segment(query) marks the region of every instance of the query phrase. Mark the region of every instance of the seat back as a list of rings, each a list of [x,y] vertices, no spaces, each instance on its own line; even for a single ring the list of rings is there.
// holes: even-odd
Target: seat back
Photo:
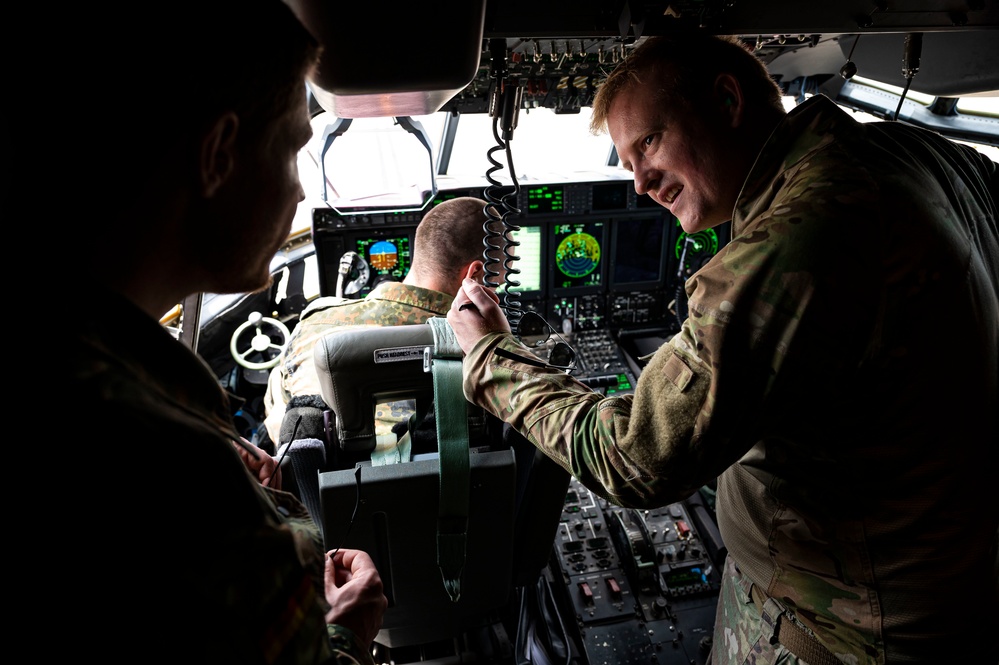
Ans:
[[[424,370],[424,351],[434,346],[433,332],[428,324],[394,326],[362,326],[332,331],[318,341],[315,346],[314,361],[318,372],[323,399],[336,415],[336,433],[340,450],[352,453],[370,453],[376,446],[375,405],[394,400],[415,399],[418,414],[426,412],[431,406],[433,398],[433,376]]]
[[[409,463],[372,466],[369,462],[319,473],[320,521],[327,550],[339,547],[363,549],[371,555],[382,577],[389,603],[377,641],[389,647],[403,647],[456,637],[466,628],[482,625],[483,618],[497,611],[507,611],[516,584],[535,580],[548,561],[564,502],[569,476],[515,432],[499,439],[493,445],[467,448],[465,469],[456,471],[448,460],[454,453],[418,455]],[[375,444],[375,403],[410,398],[429,405],[443,440],[454,439],[440,423],[453,423],[471,411],[460,390],[460,348],[448,366],[452,374],[436,373],[445,363],[434,359],[443,319],[424,324],[333,330],[316,343],[315,360],[323,397],[335,415],[340,448],[371,451]],[[465,535],[458,598],[449,589],[441,533],[448,527]],[[445,518],[455,475],[464,494],[467,516],[457,520]],[[449,398],[434,400],[435,390]],[[509,442],[510,437],[520,442],[517,449]],[[547,488],[530,486],[543,481]]]
[[[324,543],[327,549],[342,547],[361,549],[370,554],[381,576],[389,603],[377,641],[391,648],[423,644],[459,636],[465,629],[507,605],[512,590],[513,528],[516,467],[512,450],[473,452],[469,455],[469,499],[461,593],[457,601],[450,597],[439,565],[438,530],[440,469],[437,458],[418,459],[408,463],[377,466],[359,465],[360,474],[346,469],[319,474],[319,490],[322,506]]]

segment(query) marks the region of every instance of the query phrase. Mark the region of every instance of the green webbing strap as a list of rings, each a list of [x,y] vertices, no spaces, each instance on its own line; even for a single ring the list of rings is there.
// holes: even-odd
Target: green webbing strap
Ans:
[[[432,317],[428,321],[431,327],[435,343],[432,363],[428,349],[425,355],[425,370],[433,372],[434,396],[438,442],[440,478],[440,495],[437,538],[438,560],[445,588],[453,602],[458,602],[461,592],[461,577],[465,559],[469,496],[469,455],[467,405],[462,389],[462,351],[449,324],[443,317]]]

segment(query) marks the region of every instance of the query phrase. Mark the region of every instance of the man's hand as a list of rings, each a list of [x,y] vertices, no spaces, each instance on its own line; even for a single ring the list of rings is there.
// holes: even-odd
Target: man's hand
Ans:
[[[234,447],[246,466],[262,485],[275,489],[281,489],[281,475],[280,468],[276,460],[264,451],[256,447],[244,438],[242,438],[244,445],[233,442]],[[253,448],[252,452],[246,448]]]
[[[493,289],[487,288],[473,280],[466,278],[457,294],[447,315],[447,320],[454,331],[459,345],[465,354],[485,335],[493,331],[511,332],[510,325],[499,304],[499,298]]]
[[[326,623],[338,624],[351,630],[367,645],[371,645],[381,627],[388,602],[383,590],[383,583],[373,561],[366,552],[359,550],[342,549],[327,551],[325,573],[325,594],[331,608],[326,615]]]

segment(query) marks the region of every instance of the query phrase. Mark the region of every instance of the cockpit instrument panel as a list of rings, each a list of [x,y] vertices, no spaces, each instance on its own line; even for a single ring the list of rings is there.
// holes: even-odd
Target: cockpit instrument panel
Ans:
[[[679,328],[677,308],[684,281],[724,246],[728,229],[723,227],[686,235],[675,217],[646,195],[637,195],[632,180],[613,178],[584,182],[533,182],[520,185],[514,207],[501,216],[505,225],[502,237],[489,240],[504,249],[510,281],[499,284],[499,292],[522,308],[538,311],[563,333],[608,328],[611,332],[662,329],[668,334]],[[340,260],[345,252],[354,251],[365,263],[369,274],[347,297],[363,297],[382,279],[402,280],[408,272],[416,226],[426,211],[396,212],[372,211],[368,213],[344,215],[328,208],[313,209],[313,236],[320,268],[320,293],[334,295]],[[491,200],[482,187],[443,187],[427,209],[452,198],[470,196]]]

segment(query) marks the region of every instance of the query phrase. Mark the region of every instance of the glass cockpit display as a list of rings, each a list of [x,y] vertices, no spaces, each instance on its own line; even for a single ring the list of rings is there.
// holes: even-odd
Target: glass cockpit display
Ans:
[[[642,217],[616,220],[614,227],[614,255],[611,270],[611,287],[661,286],[666,262],[670,220],[659,215],[652,217]]]
[[[513,269],[507,274],[511,293],[526,293],[530,294],[541,292],[543,287],[543,239],[541,226],[519,226],[510,232],[511,237],[517,244],[511,246],[508,250],[509,256],[517,256],[515,260],[510,261],[509,266]],[[500,285],[499,292],[507,291],[507,281]]]
[[[354,251],[356,255],[350,264],[344,296],[364,295],[379,282],[387,280],[394,281],[401,281],[409,271],[411,263],[411,251],[410,238],[408,234],[381,237],[377,236],[355,238]]]
[[[698,270],[717,253],[720,247],[720,240],[718,231],[713,228],[689,234],[682,230],[679,220],[674,219],[676,234],[676,239],[673,245],[672,252],[676,260],[678,268],[678,278],[684,280]]]
[[[536,311],[563,320],[563,312],[556,306],[569,297],[578,309],[571,319],[634,329],[660,324],[671,329],[683,310],[679,299],[684,281],[719,251],[729,238],[726,226],[686,235],[674,216],[646,196],[636,196],[631,181],[529,185],[518,194],[518,215],[503,216],[503,234],[487,231],[486,246],[507,251],[505,266],[496,252],[482,251],[489,279],[506,306]],[[320,295],[336,295],[335,284],[344,297],[364,298],[379,282],[403,280],[410,270],[415,231],[422,215],[415,213],[375,213],[350,218],[328,209],[315,209],[313,231],[320,265]],[[464,187],[440,191],[437,202],[463,196],[483,196],[481,187]],[[343,273],[346,258],[350,258],[348,275]],[[503,278],[511,267],[509,283]]]
[[[603,221],[582,222],[551,225],[551,256],[554,279],[553,288],[557,290],[599,288],[604,282],[606,260],[605,253],[607,224]]]
[[[389,276],[400,281],[409,271],[411,254],[408,235],[402,235],[397,237],[377,238],[359,238],[356,243],[356,252],[365,259],[372,274],[382,276]]]

